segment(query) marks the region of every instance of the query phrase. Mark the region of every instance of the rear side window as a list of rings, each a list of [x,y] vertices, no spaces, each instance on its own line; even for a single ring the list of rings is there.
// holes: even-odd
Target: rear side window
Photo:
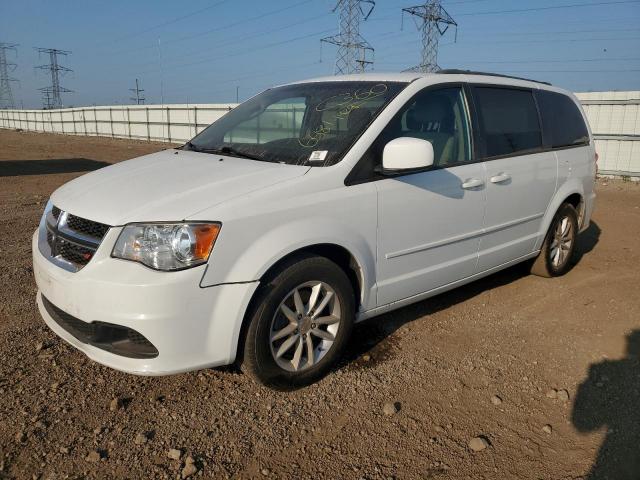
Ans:
[[[542,116],[542,120],[545,132],[545,142],[549,147],[556,148],[581,145],[585,145],[589,143],[589,137],[588,130],[583,117],[578,107],[572,99],[565,95],[558,93],[541,90],[535,93],[536,95]]]
[[[484,157],[491,157],[507,155],[530,150],[534,150],[542,147],[542,137],[537,108],[532,92],[528,90],[511,89],[496,87],[474,87],[474,96],[480,124],[480,144],[484,146]]]

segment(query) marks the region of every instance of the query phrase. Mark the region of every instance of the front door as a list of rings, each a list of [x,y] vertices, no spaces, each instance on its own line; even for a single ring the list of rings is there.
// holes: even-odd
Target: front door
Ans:
[[[459,85],[426,89],[415,96],[392,121],[381,137],[386,142],[398,137],[407,136],[429,140],[434,147],[435,161],[433,168],[417,173],[384,179],[376,182],[378,193],[378,305],[383,305],[429,291],[472,275],[476,271],[479,242],[483,229],[483,218],[485,207],[485,163],[471,163],[472,156],[467,104],[463,90]]]

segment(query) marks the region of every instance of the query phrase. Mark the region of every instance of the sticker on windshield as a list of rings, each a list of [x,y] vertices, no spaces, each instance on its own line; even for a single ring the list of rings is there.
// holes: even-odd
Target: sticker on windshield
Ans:
[[[310,155],[308,160],[311,161],[324,161],[328,153],[328,151],[312,151]]]

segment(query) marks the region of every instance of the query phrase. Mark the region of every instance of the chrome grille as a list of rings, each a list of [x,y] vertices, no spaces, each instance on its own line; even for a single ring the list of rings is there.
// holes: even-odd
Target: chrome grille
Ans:
[[[76,272],[85,266],[93,257],[103,238],[106,234],[110,227],[107,225],[70,214],[53,205],[51,210],[47,212],[41,226],[39,246],[44,256],[68,271]]]

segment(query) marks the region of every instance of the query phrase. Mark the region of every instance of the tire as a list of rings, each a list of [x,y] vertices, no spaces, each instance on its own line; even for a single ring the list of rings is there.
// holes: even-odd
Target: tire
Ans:
[[[578,216],[574,207],[567,203],[565,203],[560,206],[553,219],[544,240],[540,253],[533,263],[530,272],[535,275],[548,278],[564,275],[571,267],[571,261],[576,247],[578,232]],[[555,246],[560,239],[562,248],[558,251]]]
[[[248,322],[241,357],[241,370],[266,386],[280,390],[292,390],[312,384],[327,374],[340,356],[351,334],[355,316],[355,302],[353,289],[348,277],[342,269],[327,258],[304,254],[287,261],[268,277],[258,291],[248,313]]]

